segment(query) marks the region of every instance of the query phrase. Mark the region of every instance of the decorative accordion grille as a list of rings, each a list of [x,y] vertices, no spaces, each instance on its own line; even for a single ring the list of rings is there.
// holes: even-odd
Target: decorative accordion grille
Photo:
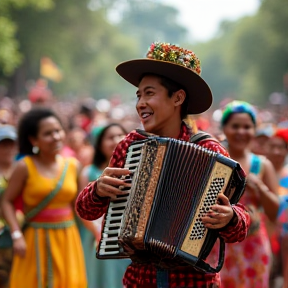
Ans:
[[[195,225],[192,230],[190,236],[190,240],[199,240],[203,238],[205,234],[205,229],[206,229],[201,220],[202,217],[208,212],[210,208],[215,202],[219,193],[222,189],[225,183],[225,178],[214,178],[210,186],[202,207],[201,206],[200,212],[197,216],[196,220],[195,221]]]

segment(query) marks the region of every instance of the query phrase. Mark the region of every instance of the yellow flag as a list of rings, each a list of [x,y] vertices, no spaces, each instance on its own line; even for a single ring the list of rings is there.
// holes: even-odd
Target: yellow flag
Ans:
[[[48,57],[43,57],[41,58],[40,67],[40,74],[41,76],[46,78],[55,82],[59,82],[62,80],[63,76],[61,71],[57,65]]]

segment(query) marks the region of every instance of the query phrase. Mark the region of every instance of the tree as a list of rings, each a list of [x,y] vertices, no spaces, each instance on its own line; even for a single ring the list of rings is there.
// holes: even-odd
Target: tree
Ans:
[[[221,25],[217,37],[205,43],[198,43],[194,48],[196,53],[202,61],[203,71],[202,75],[211,86],[216,104],[222,99],[227,97],[245,100],[257,105],[266,105],[269,95],[274,92],[283,92],[283,76],[287,73],[288,65],[288,44],[287,40],[288,12],[288,7],[285,0],[263,0],[259,10],[254,16],[244,17],[234,22],[228,21],[224,21]]]
[[[11,75],[14,71],[14,69],[20,65],[22,60],[23,60],[23,56],[19,50],[19,43],[15,37],[18,28],[19,28],[11,16],[12,10],[17,10],[21,9],[25,7],[32,7],[38,10],[46,10],[51,8],[53,4],[52,0],[23,0],[19,1],[15,0],[1,0],[0,5],[0,70],[3,75]]]
[[[164,5],[156,1],[144,1],[130,0],[128,6],[123,12],[122,19],[119,24],[119,26],[123,33],[130,35],[138,41],[141,51],[141,55],[145,55],[151,43],[155,41],[166,42],[177,44],[181,44],[187,35],[187,29],[179,24],[177,19],[179,12],[176,8],[166,5]]]
[[[132,39],[120,33],[117,28],[107,22],[103,8],[93,12],[88,9],[86,1],[68,0],[58,0],[50,10],[38,10],[25,7],[21,9],[12,9],[11,16],[18,27],[16,38],[19,44],[19,50],[23,56],[23,60],[22,64],[14,73],[11,77],[6,79],[9,84],[10,91],[10,95],[26,94],[25,86],[28,79],[39,79],[39,67],[41,57],[45,56],[50,58],[60,67],[63,72],[63,81],[57,84],[49,82],[56,94],[75,95],[83,94],[96,98],[107,97],[113,92],[118,91],[118,85],[121,86],[121,82],[114,69],[117,63],[126,59],[135,53],[134,47],[137,47]]]

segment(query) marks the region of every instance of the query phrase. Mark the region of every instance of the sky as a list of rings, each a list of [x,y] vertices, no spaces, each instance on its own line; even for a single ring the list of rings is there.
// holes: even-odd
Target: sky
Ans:
[[[162,0],[162,4],[168,4],[177,8],[180,12],[179,23],[185,25],[194,41],[205,41],[215,36],[219,25],[224,20],[236,20],[246,15],[254,15],[257,11],[260,5],[260,0]]]

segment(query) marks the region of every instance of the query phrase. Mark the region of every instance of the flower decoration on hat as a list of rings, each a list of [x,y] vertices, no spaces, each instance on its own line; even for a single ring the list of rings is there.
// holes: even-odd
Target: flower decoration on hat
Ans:
[[[193,51],[187,50],[176,45],[172,45],[169,43],[155,42],[153,43],[152,43],[146,55],[147,59],[152,59],[170,62],[183,66],[191,70],[199,75],[201,74],[200,60],[197,57]]]

